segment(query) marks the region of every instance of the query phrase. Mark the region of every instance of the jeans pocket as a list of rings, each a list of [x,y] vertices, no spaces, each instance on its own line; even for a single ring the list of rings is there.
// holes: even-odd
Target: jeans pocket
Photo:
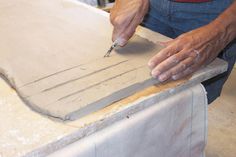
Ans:
[[[223,53],[225,57],[231,59],[229,58],[233,59],[231,58],[236,58],[236,39],[235,39],[227,45],[223,51]]]

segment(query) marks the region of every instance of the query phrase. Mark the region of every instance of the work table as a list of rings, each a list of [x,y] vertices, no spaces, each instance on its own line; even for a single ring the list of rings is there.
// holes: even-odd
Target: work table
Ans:
[[[223,72],[227,69],[227,65],[224,61],[217,59],[206,68],[202,69],[192,76],[178,81],[173,81],[152,86],[138,92],[133,95],[112,104],[100,110],[74,121],[63,121],[40,115],[40,114],[33,111],[20,99],[15,91],[2,79],[0,79],[0,135],[0,157],[20,157],[25,156],[29,157],[34,156],[42,157],[50,154],[65,147],[70,144],[80,140],[115,124],[151,107],[166,102],[173,97],[178,101],[178,96],[182,92],[188,93],[190,91],[200,92],[201,95],[204,95],[201,102],[200,100],[198,104],[193,105],[185,109],[192,111],[192,121],[188,123],[194,126],[198,134],[202,135],[202,143],[204,146],[206,130],[206,114],[207,108],[206,95],[204,89],[201,87],[200,82]],[[137,33],[139,35],[153,42],[170,40],[170,39],[158,33],[153,32],[143,27],[139,27]],[[104,16],[108,16],[108,14],[102,11],[88,7],[89,8],[96,13],[103,14]],[[80,3],[73,2],[78,5],[84,5]],[[190,97],[194,95],[195,94],[186,95]],[[185,110],[183,105],[181,109]]]

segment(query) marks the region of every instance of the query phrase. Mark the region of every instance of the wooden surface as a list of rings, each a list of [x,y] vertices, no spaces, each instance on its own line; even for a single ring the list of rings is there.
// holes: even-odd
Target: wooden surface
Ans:
[[[1,102],[0,113],[0,124],[5,124],[0,126],[0,154],[5,157],[35,156],[44,156],[67,145],[106,127],[126,117],[127,116],[142,110],[154,104],[162,99],[164,101],[170,96],[181,90],[187,90],[191,85],[200,83],[196,78],[201,76],[207,79],[212,76],[202,69],[199,73],[197,73],[192,77],[195,81],[189,81],[186,79],[150,87],[131,96],[94,113],[72,122],[68,122],[64,123],[53,121],[32,111],[19,99],[14,90],[10,89],[8,85],[2,80],[0,82],[0,98]],[[154,42],[168,40],[168,38],[144,28],[139,28],[137,34]],[[225,70],[226,66],[225,62],[217,61],[211,66],[217,66],[215,75]],[[107,13],[88,7],[87,8],[97,14],[105,15],[103,17],[108,17]],[[67,7],[72,8],[78,5],[84,5],[79,3],[74,2],[66,5]],[[9,6],[14,4],[10,4],[13,1],[9,1]],[[200,110],[197,107],[196,110]]]

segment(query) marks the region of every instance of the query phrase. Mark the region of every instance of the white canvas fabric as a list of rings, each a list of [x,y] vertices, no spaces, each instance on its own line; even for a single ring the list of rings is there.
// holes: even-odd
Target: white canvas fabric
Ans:
[[[78,141],[48,156],[49,157],[125,157],[204,157],[204,150],[206,142],[207,124],[207,102],[205,90],[201,85],[197,85],[181,92],[163,101],[159,102],[152,106],[140,112],[130,116],[100,131]]]

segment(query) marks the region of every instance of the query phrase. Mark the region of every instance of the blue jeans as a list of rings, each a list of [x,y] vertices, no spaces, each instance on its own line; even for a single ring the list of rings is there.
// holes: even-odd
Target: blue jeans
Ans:
[[[170,0],[150,0],[150,8],[148,13],[144,19],[142,25],[152,30],[172,38],[175,38],[181,34],[205,25],[212,21],[227,8],[229,7],[234,0],[212,0],[211,2],[197,3],[182,3],[174,2]],[[228,77],[231,72],[235,62],[236,56],[236,40],[234,40],[220,53],[218,57],[228,62],[229,66],[227,72],[226,72],[206,81],[202,83],[207,91],[208,102],[209,104],[214,101],[218,97],[219,97],[223,86]]]

